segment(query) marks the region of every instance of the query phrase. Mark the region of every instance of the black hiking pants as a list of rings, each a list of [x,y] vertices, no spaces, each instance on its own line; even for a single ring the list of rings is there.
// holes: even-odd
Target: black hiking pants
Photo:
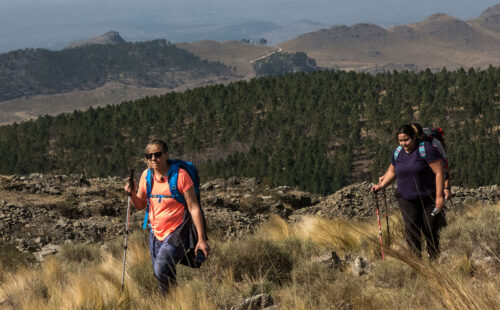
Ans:
[[[430,259],[436,259],[439,253],[439,231],[446,223],[444,212],[441,212],[434,216],[430,216],[435,206],[434,197],[430,196],[423,197],[422,199],[408,200],[404,198],[398,193],[396,196],[400,210],[401,210],[405,231],[405,238],[411,250],[417,257],[421,258],[422,242],[422,232],[426,242],[426,250]]]

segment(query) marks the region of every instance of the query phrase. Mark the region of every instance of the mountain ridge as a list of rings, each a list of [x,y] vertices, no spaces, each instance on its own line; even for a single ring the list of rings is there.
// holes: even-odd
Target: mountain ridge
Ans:
[[[318,69],[353,71],[375,73],[379,72],[429,69],[435,72],[445,67],[449,70],[455,70],[461,68],[483,68],[500,65],[500,3],[482,12],[477,18],[465,21],[443,13],[436,13],[419,22],[386,28],[373,24],[361,23],[350,25],[336,25],[306,33],[276,45],[264,45],[250,44],[246,41],[217,41],[205,40],[188,43],[177,43],[176,46],[205,60],[222,63],[231,68],[234,74],[216,76],[200,81],[191,79],[186,74],[182,75],[183,83],[171,83],[165,87],[152,80],[173,78],[177,75],[172,71],[170,77],[163,77],[153,70],[145,73],[154,83],[143,85],[130,80],[106,80],[123,88],[138,89],[125,93],[120,98],[128,100],[169,91],[179,91],[216,83],[227,83],[238,80],[249,80],[257,75],[252,61],[261,57],[267,57],[277,52],[292,54],[299,52],[305,53],[316,62]],[[93,96],[79,96],[75,104],[73,97],[74,92],[92,91],[99,95],[99,102],[117,104],[116,97],[106,91],[101,91],[101,87],[107,88],[105,84],[94,85],[90,83],[81,89],[64,88],[64,92],[39,94],[17,88],[15,97],[4,98],[0,105],[3,116],[1,123],[26,120],[47,113],[52,115],[64,112],[68,112],[68,108],[54,108],[47,104],[53,101],[58,102],[57,107],[67,102],[71,109],[83,109],[96,105]],[[117,46],[127,44],[117,32],[110,32],[84,41],[74,42],[72,46],[83,48],[96,44],[103,46],[108,42]],[[281,31],[284,29],[271,23],[260,23],[262,29]],[[322,26],[306,20],[302,22],[305,28]],[[0,74],[10,65],[0,65]],[[19,54],[24,50],[18,50],[7,54]],[[6,78],[4,84],[8,84],[11,78]],[[65,68],[72,67],[70,62]],[[48,66],[47,71],[53,70]],[[129,44],[142,44],[138,42]]]
[[[126,41],[120,36],[119,32],[111,30],[111,31],[105,33],[87,40],[82,41],[78,41],[70,43],[66,48],[72,48],[85,46],[95,44],[119,44],[126,43]]]
[[[500,54],[496,51],[500,50],[500,4],[487,9],[476,19],[467,21],[442,13],[436,13],[421,21],[411,24],[395,26],[387,29],[374,24],[335,25],[327,29],[323,29],[302,35],[278,45],[286,52],[305,52],[321,66],[325,68],[373,72],[375,68],[391,64],[402,66],[410,65],[421,70],[428,68],[435,71],[445,67],[450,70],[472,67],[485,68],[490,65],[500,65]]]

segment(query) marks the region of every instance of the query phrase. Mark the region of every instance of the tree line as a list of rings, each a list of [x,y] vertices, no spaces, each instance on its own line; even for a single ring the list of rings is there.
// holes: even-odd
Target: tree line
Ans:
[[[475,186],[500,183],[500,146],[499,135],[500,106],[499,93],[500,69],[491,67],[486,70],[431,71],[413,72],[408,71],[375,74],[335,71],[321,71],[270,76],[223,85],[216,85],[125,102],[121,104],[54,116],[45,116],[23,123],[0,127],[0,174],[20,174],[34,172],[67,174],[83,173],[89,176],[125,175],[130,168],[143,169],[142,156],[146,142],[153,136],[168,140],[171,156],[193,161],[198,165],[203,182],[213,178],[236,176],[257,177],[271,185],[289,185],[313,192],[327,194],[353,182],[362,180],[375,181],[390,163],[390,157],[397,144],[394,133],[401,124],[417,121],[424,126],[431,125],[442,127],[445,131],[452,176],[452,185]],[[354,173],[361,153],[367,154],[370,170]]]

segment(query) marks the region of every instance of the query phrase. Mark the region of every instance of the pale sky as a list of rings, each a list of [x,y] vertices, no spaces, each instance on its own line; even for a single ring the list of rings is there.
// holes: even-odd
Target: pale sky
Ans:
[[[500,0],[0,0],[0,53],[26,47],[39,47],[53,49],[59,49],[74,41],[90,38],[111,30],[119,31],[123,38],[131,41],[164,38],[177,42],[184,40],[182,34],[186,33],[185,42],[199,37],[188,36],[192,26],[207,25],[227,25],[229,29],[232,24],[255,21],[271,22],[284,26],[302,19],[321,23],[328,27],[341,24],[372,23],[388,28],[396,25],[418,22],[435,13],[445,13],[465,20],[477,18],[485,9],[500,2]]]

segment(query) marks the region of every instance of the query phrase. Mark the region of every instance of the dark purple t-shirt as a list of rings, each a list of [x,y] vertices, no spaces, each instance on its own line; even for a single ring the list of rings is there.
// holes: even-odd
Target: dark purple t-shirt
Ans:
[[[425,197],[430,195],[434,195],[436,190],[435,179],[435,175],[428,164],[438,159],[442,159],[438,150],[428,142],[424,142],[424,146],[426,153],[426,158],[421,157],[417,146],[412,152],[408,153],[403,149],[400,152],[396,160],[392,157],[392,163],[395,167],[397,181],[398,191],[405,199],[411,200]]]

